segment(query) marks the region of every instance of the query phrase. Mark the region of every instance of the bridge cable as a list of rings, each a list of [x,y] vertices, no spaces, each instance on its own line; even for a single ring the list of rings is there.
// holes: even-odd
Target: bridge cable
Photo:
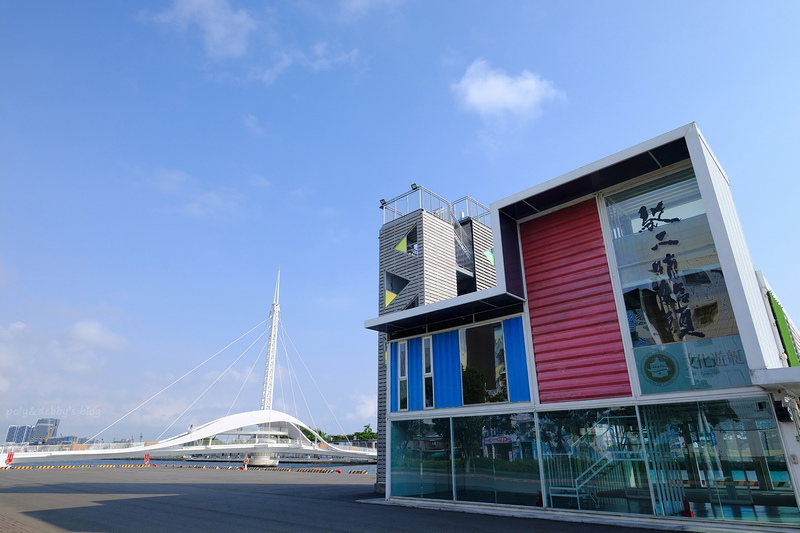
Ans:
[[[287,357],[288,364],[290,369],[290,383],[292,383],[291,379],[293,375],[296,382],[297,380],[298,389],[300,393],[302,399],[305,405],[313,426],[318,426],[314,418],[309,405],[299,381],[299,378],[296,372],[293,371],[289,358]],[[297,415],[297,408],[295,403],[295,411]],[[298,416],[294,417],[299,420]]]
[[[280,369],[280,364],[278,359],[278,355],[276,352],[276,365],[281,373],[281,378],[279,381],[280,392],[281,398],[281,403],[285,411],[287,406],[285,398],[285,395],[283,383],[283,373]],[[285,345],[284,350],[285,352]]]
[[[286,345],[286,335],[284,330],[282,333],[281,340],[284,351],[285,358],[287,362],[287,369],[292,400],[293,401],[294,413],[295,418],[299,419],[298,407],[294,390],[294,382],[292,379],[293,373],[297,381],[297,377],[293,370],[288,352]],[[298,381],[298,387],[300,387],[299,380]]]
[[[298,356],[305,369],[329,410],[330,411],[340,430],[345,437],[347,436],[341,424],[336,416],[334,412],[321,390],[313,376],[301,356],[299,351],[294,344],[290,336],[284,331],[285,334]],[[281,322],[281,329],[283,329],[283,326]],[[348,443],[350,443],[349,439],[346,439]]]
[[[249,379],[253,371],[256,367],[261,356],[267,348],[266,342],[258,354],[255,360],[243,382],[232,403],[226,414],[227,417],[233,408],[238,398]]]
[[[267,318],[211,356],[177,379],[124,415],[102,430],[86,441],[90,442],[98,436],[140,408],[165,391],[214,358],[225,350],[262,325],[267,322]]]
[[[265,335],[266,331],[260,334],[240,355],[193,401],[155,440],[159,440],[190,408],[217,382],[222,378],[239,359],[246,354],[249,349]]]

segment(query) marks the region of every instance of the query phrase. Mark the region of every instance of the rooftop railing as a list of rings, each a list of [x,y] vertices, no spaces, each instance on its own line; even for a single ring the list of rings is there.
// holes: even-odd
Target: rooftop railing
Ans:
[[[491,227],[490,213],[489,208],[480,203],[468,196],[466,196],[453,202],[451,207],[454,214],[460,221],[467,217],[480,222],[489,227]]]
[[[469,217],[490,227],[490,217],[488,207],[467,196],[453,202],[448,201],[424,187],[414,184],[411,191],[402,194],[390,200],[381,200],[381,207],[383,214],[383,225],[417,210],[422,209],[447,222],[452,223],[454,219],[459,220]]]

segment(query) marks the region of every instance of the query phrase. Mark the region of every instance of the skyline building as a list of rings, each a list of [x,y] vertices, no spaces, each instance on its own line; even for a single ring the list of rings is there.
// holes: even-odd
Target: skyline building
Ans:
[[[57,430],[60,419],[52,418],[42,418],[38,420],[31,433],[29,441],[33,443],[41,443],[47,441],[48,439],[57,435]]]
[[[33,429],[33,426],[25,425],[11,425],[8,429],[6,440],[7,443],[16,443],[20,444],[29,442],[31,433]]]

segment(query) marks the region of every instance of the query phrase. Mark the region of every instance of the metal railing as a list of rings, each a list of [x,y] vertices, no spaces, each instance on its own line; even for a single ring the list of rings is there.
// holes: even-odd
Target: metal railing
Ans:
[[[382,201],[381,207],[383,214],[383,225],[417,210],[422,209],[446,221],[449,221],[450,202],[423,187],[419,186],[409,191],[402,194],[388,201]]]
[[[490,213],[489,208],[480,203],[468,196],[466,196],[452,202],[451,209],[457,219],[462,220],[467,217],[476,220],[489,227],[491,227]]]
[[[491,225],[489,208],[468,196],[459,199],[454,202],[450,202],[422,186],[417,186],[411,190],[387,201],[381,200],[381,207],[383,214],[383,225],[417,210],[422,209],[447,222],[452,223],[454,219],[459,220],[469,217],[486,225]]]
[[[644,457],[640,439],[631,440],[624,428],[614,422],[617,417],[609,416],[597,421],[586,433],[567,445],[566,453],[548,453],[545,458],[545,466],[550,502],[554,506],[553,498],[574,498],[580,510],[583,506],[583,500],[591,501],[593,506],[599,506],[598,494],[630,488],[621,468],[623,463],[643,461]]]

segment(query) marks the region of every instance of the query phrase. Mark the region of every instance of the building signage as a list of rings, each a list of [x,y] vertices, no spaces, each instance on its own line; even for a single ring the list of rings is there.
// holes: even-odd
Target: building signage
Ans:
[[[489,437],[484,439],[484,444],[492,444],[511,443],[512,439],[507,436],[498,436],[494,437]]]
[[[692,390],[746,386],[751,384],[748,367],[739,335],[636,348],[634,351],[642,393],[649,394]]]

